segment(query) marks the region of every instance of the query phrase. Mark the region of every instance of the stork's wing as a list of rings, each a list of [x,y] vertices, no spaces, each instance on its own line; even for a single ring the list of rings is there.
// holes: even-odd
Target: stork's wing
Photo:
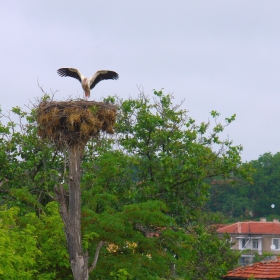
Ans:
[[[111,79],[116,80],[120,77],[119,76],[116,72],[107,70],[99,70],[91,77],[89,81],[90,83],[90,89],[93,89],[97,83],[98,83],[102,80],[106,80]]]
[[[65,76],[72,77],[79,80],[81,83],[83,76],[78,69],[72,68],[61,68],[57,70],[58,75],[60,75],[62,77],[67,77]]]

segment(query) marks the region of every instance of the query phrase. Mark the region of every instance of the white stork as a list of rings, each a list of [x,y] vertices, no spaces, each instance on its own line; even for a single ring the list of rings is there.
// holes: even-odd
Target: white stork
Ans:
[[[116,72],[108,70],[100,70],[95,73],[91,78],[84,77],[78,69],[72,68],[61,68],[57,70],[58,75],[62,77],[67,77],[65,76],[72,77],[78,79],[81,83],[82,87],[85,92],[85,97],[86,101],[90,95],[90,90],[94,88],[98,82],[99,83],[102,80],[107,80],[109,79],[116,80],[120,77],[119,76]]]

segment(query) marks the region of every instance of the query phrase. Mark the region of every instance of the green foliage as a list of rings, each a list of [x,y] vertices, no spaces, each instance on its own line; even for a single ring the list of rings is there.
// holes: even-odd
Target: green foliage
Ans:
[[[273,155],[270,153],[265,153],[258,158],[258,160],[254,160],[244,166],[252,171],[252,180],[248,182],[237,180],[233,182],[218,180],[211,187],[211,198],[208,205],[211,211],[219,211],[229,218],[246,218],[267,217],[273,219],[280,215],[279,207],[280,203],[279,187],[280,181],[280,152]],[[271,204],[275,204],[276,206],[274,210],[271,209]]]
[[[254,263],[262,261],[266,259],[269,259],[273,257],[274,255],[272,253],[268,252],[263,252],[262,255],[261,255],[256,252],[254,252],[254,256],[253,261]]]
[[[229,176],[229,172],[235,172],[240,162],[240,146],[233,147],[229,142],[219,140],[218,133],[223,130],[223,124],[217,123],[210,135],[206,136],[210,123],[203,123],[197,126],[192,119],[188,119],[185,110],[179,110],[177,106],[173,106],[171,101],[172,97],[161,92],[154,92],[160,99],[154,103],[150,103],[147,97],[143,95],[137,100],[127,100],[122,103],[121,111],[117,128],[118,133],[122,135],[120,141],[127,153],[131,153],[134,157],[137,170],[137,181],[141,183],[141,192],[137,193],[139,199],[147,197],[159,198],[169,202],[170,207],[175,208],[170,210],[177,213],[186,206],[195,202],[196,207],[202,206],[206,199],[208,192],[208,187],[204,179],[219,175],[224,176]],[[221,152],[221,156],[211,150],[211,145],[223,142],[227,148]]]
[[[95,245],[100,240],[107,240],[107,248],[101,250],[99,264],[93,273],[93,278],[106,279],[109,267],[112,276],[124,268],[133,278],[146,279],[171,278],[173,273],[169,266],[175,265],[177,274],[190,279],[214,279],[225,272],[236,263],[237,257],[233,255],[227,242],[218,238],[212,228],[211,215],[203,215],[204,207],[209,195],[209,184],[213,177],[232,178],[236,175],[247,175],[247,169],[241,165],[240,154],[242,146],[233,146],[230,141],[220,139],[219,134],[236,117],[227,118],[224,125],[218,122],[218,112],[211,112],[215,122],[214,130],[209,133],[210,123],[195,124],[195,121],[187,116],[185,111],[172,104],[172,97],[161,92],[154,92],[154,103],[147,97],[141,93],[138,99],[120,100],[118,120],[116,128],[117,140],[112,139],[89,144],[86,159],[83,164],[84,175],[83,180],[83,195],[86,206],[84,210],[84,229],[98,233]],[[127,244],[138,244],[132,250],[127,248]],[[220,145],[216,152],[212,149],[212,145]],[[110,251],[110,245],[115,245],[115,250]],[[94,246],[90,255],[96,251]]]
[[[21,216],[18,207],[13,207],[9,209],[3,206],[0,212],[0,261],[1,265],[0,270],[1,279],[72,279],[70,271],[67,252],[65,248],[66,244],[62,229],[62,223],[58,211],[57,203],[51,202],[46,207],[46,211],[39,216],[35,213],[31,213]]]
[[[20,210],[14,207],[8,210],[3,209],[0,213],[1,224],[0,225],[0,264],[1,262],[0,274],[2,279],[32,279],[32,277],[36,272],[35,263],[36,265],[36,258],[40,256],[41,254],[40,250],[37,248],[36,243],[37,243],[35,234],[36,230],[34,226],[28,225],[20,231],[16,224],[15,218]]]
[[[0,115],[0,120],[8,121],[6,125],[0,122],[0,185],[1,189],[0,198],[0,204],[14,205],[15,202],[19,206],[21,211],[26,211],[37,208],[42,208],[41,203],[45,204],[51,201],[50,197],[53,193],[53,187],[57,182],[61,181],[64,174],[63,160],[64,155],[55,150],[47,143],[37,137],[37,127],[35,119],[36,110],[32,109],[30,113],[24,112],[18,107],[14,107],[8,116]],[[18,123],[15,122],[16,117],[18,117]]]
[[[233,266],[236,260],[226,239],[219,239],[213,228],[216,218],[205,212],[205,205],[209,198],[209,190],[214,178],[225,180],[232,180],[246,176],[248,169],[241,164],[240,152],[242,147],[233,145],[231,141],[221,139],[220,135],[229,124],[235,119],[235,115],[225,119],[224,123],[219,122],[219,113],[215,111],[210,112],[214,125],[209,122],[198,124],[178,105],[172,104],[172,95],[166,95],[161,91],[154,91],[153,100],[141,93],[137,99],[120,100],[109,96],[106,101],[118,104],[119,108],[115,137],[102,136],[89,142],[86,148],[82,162],[82,216],[83,248],[89,252],[89,263],[93,262],[97,246],[101,240],[105,245],[101,248],[97,265],[90,275],[91,279],[170,279],[181,276],[185,279],[217,279]],[[67,177],[68,162],[65,154],[55,150],[50,144],[38,139],[35,119],[36,110],[27,113],[16,107],[11,110],[19,119],[17,124],[10,118],[6,125],[0,123],[0,185],[1,191],[0,202],[7,205],[6,211],[17,209],[15,224],[17,235],[28,229],[31,233],[28,242],[32,254],[27,264],[23,262],[21,272],[29,273],[25,279],[70,279],[65,240],[56,204],[50,203],[54,196],[53,187]],[[13,257],[6,257],[12,259],[5,267],[4,274],[12,267]],[[17,251],[19,257],[23,257],[24,252]],[[5,230],[11,230],[10,223]]]
[[[111,272],[110,275],[111,277],[112,275],[113,279],[118,280],[126,280],[131,279],[130,274],[125,270],[127,269],[119,269],[117,273]]]
[[[279,210],[280,202],[279,188],[280,182],[280,152],[273,155],[270,153],[266,153],[258,158],[260,159],[251,162],[253,167],[256,171],[253,175],[254,184],[254,188],[248,192],[248,197],[252,199],[255,203],[254,211],[256,215],[261,216],[266,216],[272,213],[271,204],[275,204],[275,214],[280,215],[280,208]]]

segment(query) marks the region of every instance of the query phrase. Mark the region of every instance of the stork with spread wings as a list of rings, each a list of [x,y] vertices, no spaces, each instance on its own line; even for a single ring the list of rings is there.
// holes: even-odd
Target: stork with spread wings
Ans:
[[[91,78],[84,77],[78,69],[72,68],[61,68],[57,70],[58,75],[62,77],[66,77],[66,76],[70,77],[75,78],[81,82],[82,87],[85,92],[85,98],[87,101],[90,96],[90,90],[94,88],[96,84],[103,80],[107,80],[109,79],[116,80],[120,77],[119,76],[116,72],[108,70],[100,70],[95,73]]]

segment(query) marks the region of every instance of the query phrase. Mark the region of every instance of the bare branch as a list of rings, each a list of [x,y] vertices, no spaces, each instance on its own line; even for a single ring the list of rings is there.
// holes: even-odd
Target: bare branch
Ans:
[[[56,186],[55,185],[54,190],[57,196],[57,201],[59,202],[60,206],[60,210],[61,216],[63,220],[64,224],[67,229],[68,225],[68,214],[67,205],[65,199],[65,190],[61,184],[60,187]]]
[[[97,246],[93,262],[91,266],[88,271],[89,271],[89,273],[94,269],[95,269],[98,259],[99,255],[101,249],[105,243],[104,241],[100,241],[98,244],[98,246]]]

